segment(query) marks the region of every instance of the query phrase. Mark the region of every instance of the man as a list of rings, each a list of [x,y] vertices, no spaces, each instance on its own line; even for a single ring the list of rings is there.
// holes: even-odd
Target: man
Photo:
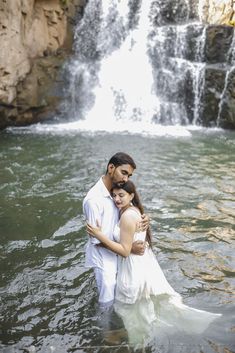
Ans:
[[[113,183],[124,184],[132,175],[137,166],[134,161],[127,153],[119,152],[112,156],[108,163],[107,167],[106,174],[100,178],[96,184],[90,189],[83,201],[83,208],[87,222],[94,226],[100,225],[104,234],[108,237],[113,240],[113,234],[114,228],[117,224],[119,219],[119,212],[114,203],[110,194]],[[90,237],[86,247],[86,258],[85,267],[93,267],[99,295],[99,299],[98,299],[100,306],[109,307],[113,304],[115,291],[117,267],[117,255],[103,246],[97,239]],[[133,242],[132,252],[139,255],[143,255],[145,246],[144,242]],[[148,217],[144,215],[141,227],[147,228],[149,222]]]

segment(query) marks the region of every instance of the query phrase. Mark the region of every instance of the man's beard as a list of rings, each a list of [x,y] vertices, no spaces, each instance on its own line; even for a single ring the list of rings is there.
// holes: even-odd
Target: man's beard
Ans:
[[[117,185],[118,187],[122,187],[125,183],[125,181],[122,181],[118,182],[113,182],[113,186]]]

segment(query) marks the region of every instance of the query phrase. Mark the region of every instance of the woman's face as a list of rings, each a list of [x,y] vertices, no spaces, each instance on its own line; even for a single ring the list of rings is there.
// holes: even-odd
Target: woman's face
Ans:
[[[126,207],[130,206],[130,204],[134,196],[134,194],[130,194],[123,189],[114,189],[112,193],[112,195],[115,205],[120,209],[126,208]]]

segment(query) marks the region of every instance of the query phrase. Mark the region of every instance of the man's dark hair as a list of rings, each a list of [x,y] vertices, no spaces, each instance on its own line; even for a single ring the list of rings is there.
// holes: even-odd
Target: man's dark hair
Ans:
[[[113,164],[116,167],[120,166],[124,164],[128,164],[134,169],[136,169],[136,165],[133,159],[128,154],[121,152],[119,152],[117,153],[111,157],[107,165],[106,173],[107,173],[109,164]]]

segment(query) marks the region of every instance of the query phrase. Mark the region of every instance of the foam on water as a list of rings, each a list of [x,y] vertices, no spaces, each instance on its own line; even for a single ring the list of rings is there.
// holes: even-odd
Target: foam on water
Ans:
[[[102,134],[111,134],[115,133],[145,136],[154,138],[155,137],[191,137],[194,132],[199,130],[203,133],[212,134],[225,131],[221,128],[216,127],[212,128],[207,128],[197,125],[189,125],[185,126],[179,125],[165,125],[150,123],[127,121],[117,121],[115,122],[107,120],[99,121],[97,120],[97,124],[90,125],[90,121],[84,120],[64,123],[52,124],[43,124],[39,123],[34,125],[21,127],[10,127],[5,130],[15,134],[38,134],[42,135],[47,134],[63,135],[74,134],[81,134],[91,135],[99,133]]]
[[[6,129],[12,133],[27,134],[35,133],[38,134],[67,134],[82,133],[91,134],[99,132],[110,133],[120,133],[137,134],[143,136],[147,136],[151,137],[158,136],[187,137],[190,137],[191,135],[190,129],[194,130],[201,129],[201,127],[190,126],[172,125],[164,126],[159,124],[155,124],[139,122],[134,122],[128,121],[124,122],[120,121],[115,123],[106,121],[100,122],[99,123],[97,119],[97,125],[90,125],[90,122],[85,120],[79,121],[57,124],[38,124],[27,127],[13,127]]]

